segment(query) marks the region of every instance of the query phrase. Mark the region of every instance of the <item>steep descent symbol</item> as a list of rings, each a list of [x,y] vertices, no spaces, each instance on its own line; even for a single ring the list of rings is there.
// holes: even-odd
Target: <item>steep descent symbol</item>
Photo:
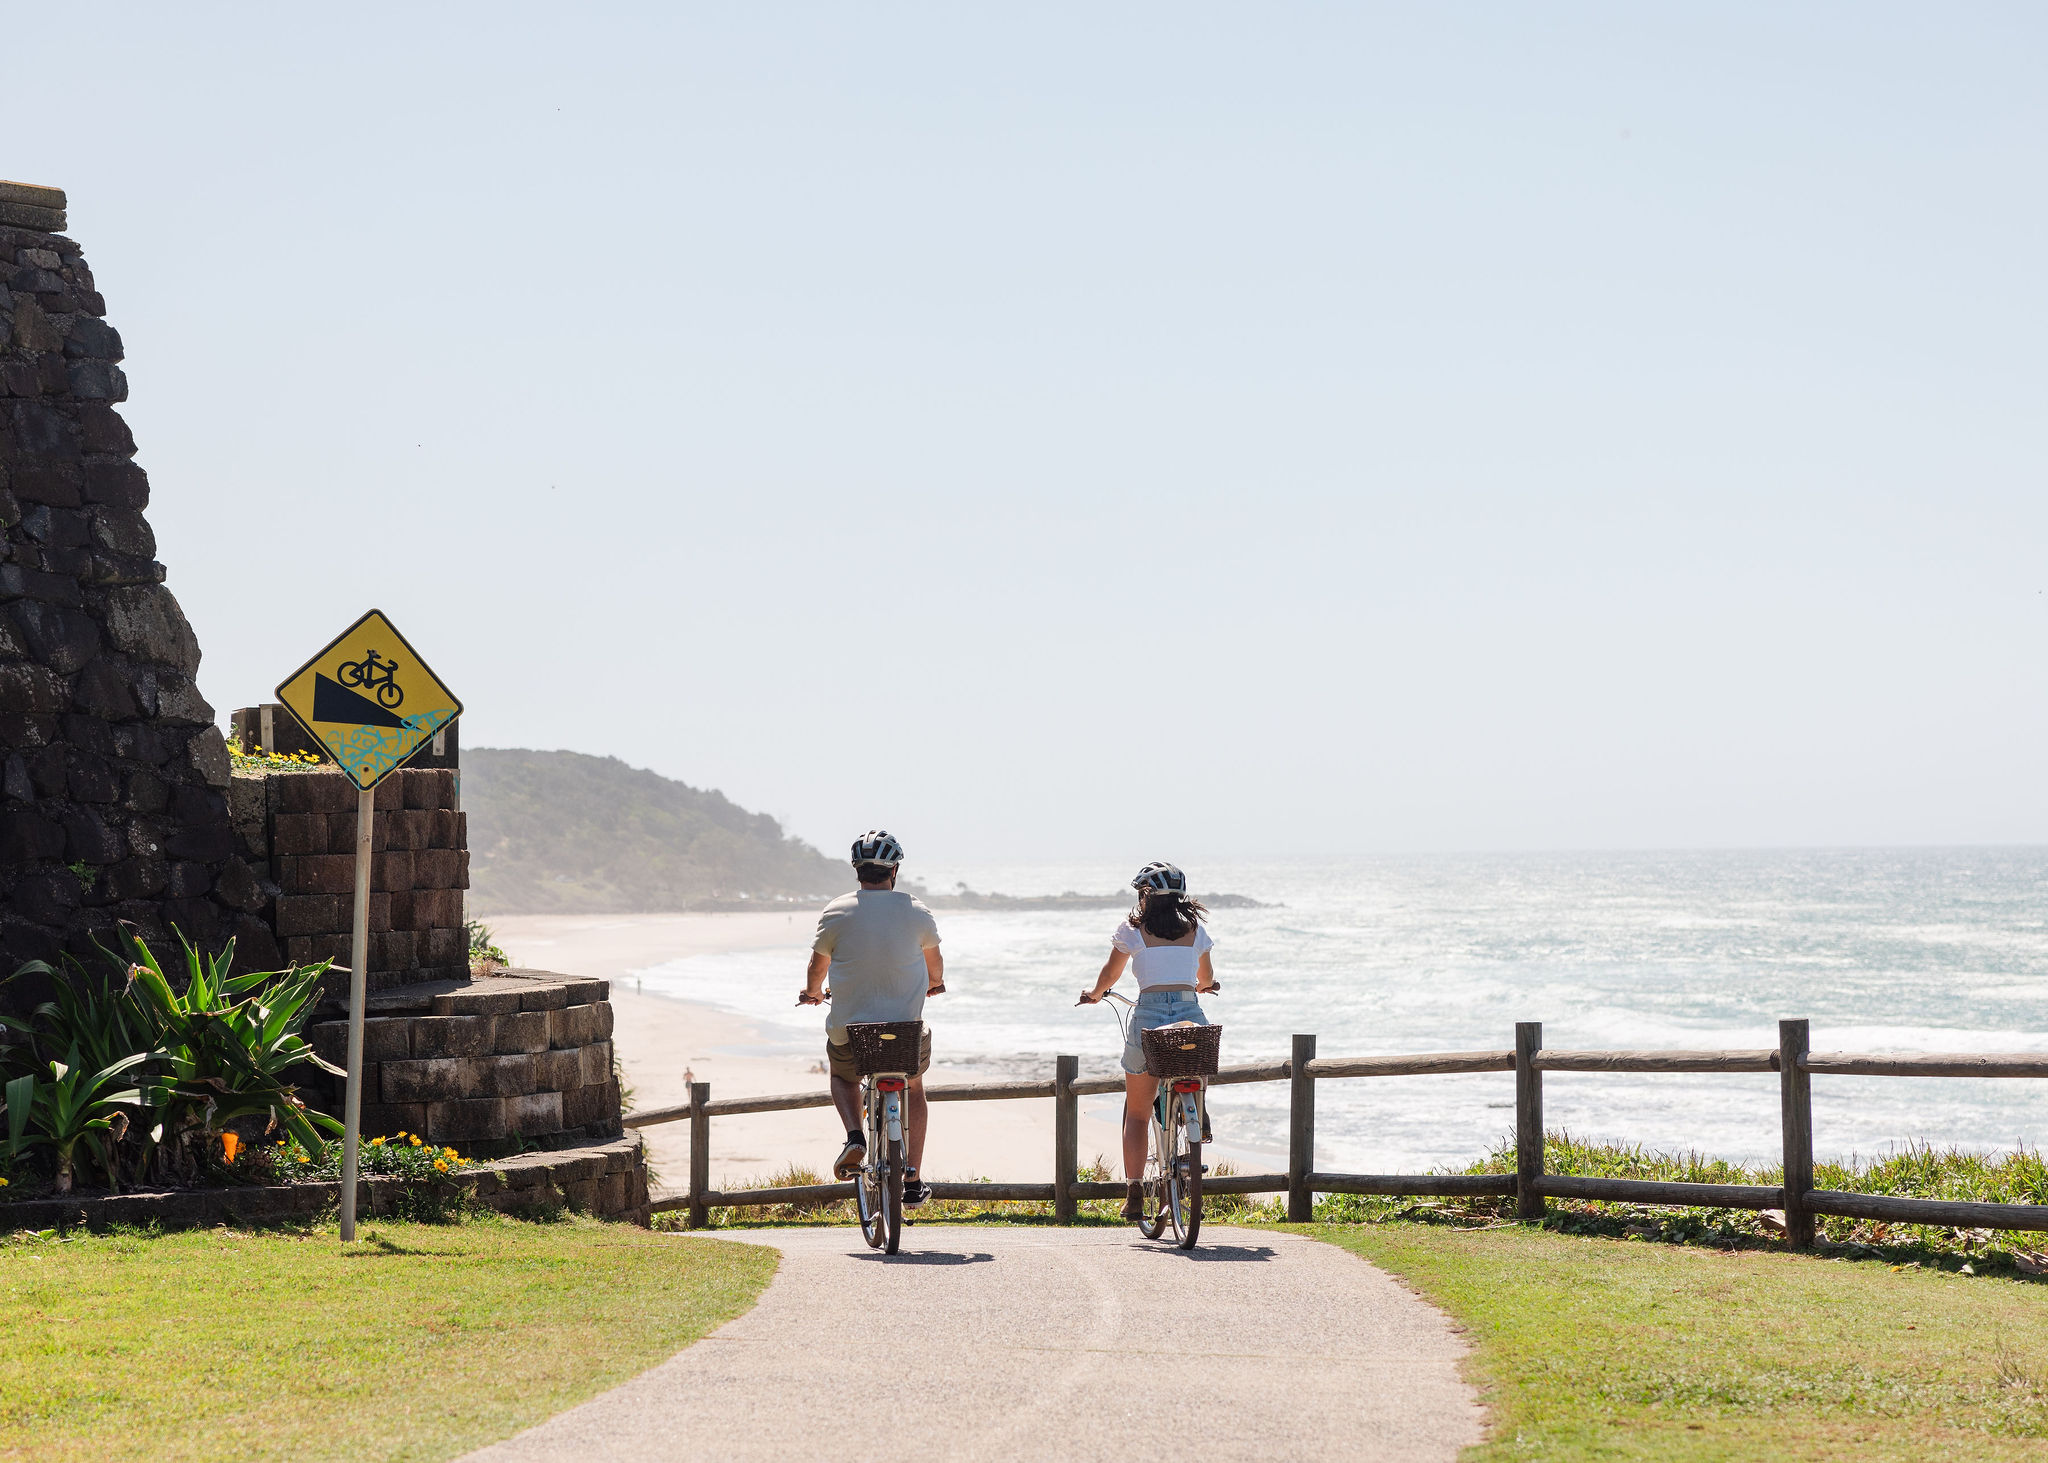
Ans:
[[[278,687],[277,697],[358,788],[367,791],[417,754],[441,730],[461,714],[461,703],[430,669],[407,640],[378,610],[364,614]]]
[[[398,715],[327,677],[316,673],[311,717],[314,721],[397,728],[406,724]]]
[[[370,647],[361,661],[340,663],[337,668],[337,677],[342,685],[362,688],[373,692],[379,705],[388,709],[395,709],[403,703],[404,693],[395,680],[397,662],[382,659],[376,649]]]

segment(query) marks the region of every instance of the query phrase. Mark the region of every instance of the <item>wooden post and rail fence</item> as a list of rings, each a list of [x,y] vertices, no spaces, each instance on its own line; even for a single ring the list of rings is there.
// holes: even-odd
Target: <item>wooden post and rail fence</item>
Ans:
[[[1295,1035],[1288,1061],[1222,1066],[1211,1086],[1280,1081],[1290,1083],[1289,1160],[1286,1174],[1210,1175],[1202,1187],[1209,1194],[1285,1193],[1288,1221],[1308,1222],[1316,1193],[1433,1197],[1514,1196],[1519,1219],[1540,1218],[1547,1198],[1783,1211],[1788,1242],[1802,1249],[1813,1242],[1815,1216],[1834,1215],[1898,1223],[2048,1231],[2048,1205],[1985,1203],[1857,1194],[1812,1189],[1813,1134],[1810,1083],[1813,1076],[2048,1078],[2048,1054],[1876,1054],[1809,1051],[1809,1022],[1783,1019],[1776,1050],[1581,1051],[1545,1049],[1540,1022],[1517,1023],[1511,1050],[1319,1058],[1314,1035]],[[1544,1171],[1542,1081],[1544,1072],[1779,1073],[1784,1182],[1777,1187],[1552,1175]],[[1469,1175],[1333,1173],[1314,1169],[1315,1091],[1318,1081],[1513,1071],[1516,1084],[1516,1173]],[[1051,1202],[1057,1223],[1073,1223],[1078,1200],[1123,1198],[1124,1184],[1077,1180],[1078,1098],[1123,1092],[1122,1076],[1081,1079],[1076,1056],[1060,1055],[1050,1079],[926,1085],[930,1102],[1052,1098],[1055,1106],[1054,1174],[1052,1183],[931,1182],[934,1198]],[[852,1182],[718,1191],[710,1188],[710,1119],[831,1105],[827,1090],[712,1100],[708,1083],[697,1082],[686,1105],[629,1114],[623,1120],[631,1129],[687,1120],[691,1134],[689,1188],[651,1204],[653,1212],[687,1209],[692,1228],[707,1225],[710,1209],[835,1201],[854,1197]]]

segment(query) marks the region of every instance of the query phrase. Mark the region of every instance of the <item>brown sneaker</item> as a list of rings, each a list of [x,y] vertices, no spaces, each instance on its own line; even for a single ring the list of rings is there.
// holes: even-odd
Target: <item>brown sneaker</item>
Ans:
[[[1127,1196],[1120,1216],[1126,1220],[1141,1221],[1146,1218],[1142,1186],[1136,1183],[1127,1184]]]

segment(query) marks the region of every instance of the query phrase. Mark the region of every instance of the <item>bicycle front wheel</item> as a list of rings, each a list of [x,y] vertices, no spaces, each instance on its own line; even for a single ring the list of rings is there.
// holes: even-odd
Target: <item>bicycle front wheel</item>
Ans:
[[[887,1160],[884,1175],[882,1212],[885,1254],[898,1254],[901,1236],[904,1175],[904,1145],[902,1139],[891,1139],[886,1146]]]
[[[864,1241],[872,1248],[880,1248],[884,1241],[883,1217],[884,1213],[884,1190],[878,1164],[865,1161],[855,1176],[857,1210]]]
[[[885,1167],[880,1159],[882,1130],[874,1115],[874,1098],[871,1092],[868,1096],[869,1117],[867,1154],[855,1176],[857,1211],[864,1240],[872,1248],[881,1248],[885,1240]]]
[[[1166,1209],[1178,1246],[1185,1250],[1194,1248],[1202,1221],[1202,1145],[1198,1129],[1191,1131],[1186,1123],[1184,1106],[1176,1099],[1169,1114],[1167,1151],[1171,1158],[1166,1174],[1167,1202]]]

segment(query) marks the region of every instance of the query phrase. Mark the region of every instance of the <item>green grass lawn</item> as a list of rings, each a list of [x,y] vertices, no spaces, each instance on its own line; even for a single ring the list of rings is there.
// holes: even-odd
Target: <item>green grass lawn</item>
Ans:
[[[2048,1458],[2048,1283],[1757,1250],[1727,1251],[1518,1227],[1464,1230],[1420,1221],[1306,1226],[1299,1231],[1347,1248],[1394,1274],[1460,1322],[1476,1349],[1468,1370],[1492,1409],[1491,1441],[1467,1455],[1471,1460],[1556,1459],[1754,1460],[1761,1459],[1955,1460]]]
[[[772,1249],[578,1220],[543,1225],[490,1218],[449,1225],[367,1224],[352,1245],[326,1231],[202,1232],[0,1240],[0,1459],[443,1459],[511,1434],[644,1370],[749,1307],[776,1269]]]

